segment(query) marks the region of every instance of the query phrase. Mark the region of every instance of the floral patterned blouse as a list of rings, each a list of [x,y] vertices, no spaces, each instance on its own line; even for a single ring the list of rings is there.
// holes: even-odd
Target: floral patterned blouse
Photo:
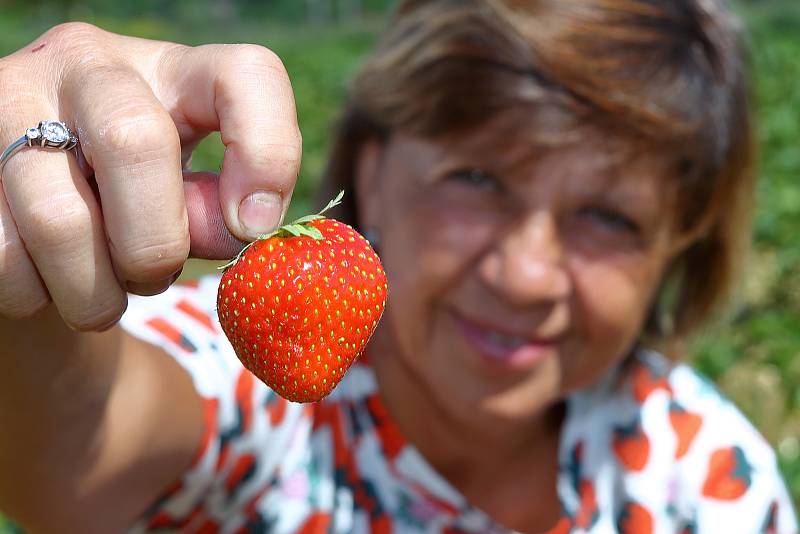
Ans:
[[[211,276],[192,284],[175,286],[158,297],[133,297],[121,324],[131,334],[164,348],[191,376],[205,407],[205,431],[192,467],[172,485],[130,531],[136,533],[159,531],[209,533],[511,533],[470,503],[426,462],[425,458],[402,435],[377,394],[376,380],[365,357],[353,365],[337,389],[321,403],[302,405],[285,401],[243,369],[218,325],[214,308],[218,278]],[[723,534],[750,533],[797,534],[796,517],[772,449],[737,409],[708,382],[685,365],[670,365],[661,355],[641,349],[630,365],[617,369],[591,387],[569,397],[559,448],[560,471],[557,488],[564,517],[549,533]]]

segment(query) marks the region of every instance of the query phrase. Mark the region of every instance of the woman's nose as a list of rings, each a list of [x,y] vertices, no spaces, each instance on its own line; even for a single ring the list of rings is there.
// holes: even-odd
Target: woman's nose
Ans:
[[[495,291],[512,304],[520,306],[553,302],[566,299],[572,290],[571,283],[565,264],[563,247],[560,241],[557,223],[551,213],[543,211],[537,211],[526,218],[518,225],[509,229],[505,234],[499,236],[497,244],[484,258],[480,267],[482,278]]]

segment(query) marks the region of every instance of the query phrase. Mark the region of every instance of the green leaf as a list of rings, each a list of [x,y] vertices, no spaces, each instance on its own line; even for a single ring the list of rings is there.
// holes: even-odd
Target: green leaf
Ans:
[[[291,223],[292,224],[305,224],[314,220],[317,220],[325,218],[318,214],[314,214],[312,215],[307,215],[303,217],[299,218]]]
[[[321,240],[325,238],[318,229],[314,227],[308,226],[301,226],[303,235],[310,237],[316,240]]]
[[[324,213],[330,209],[340,204],[342,199],[344,195],[344,190],[341,190],[334,200],[330,201],[326,207],[321,210],[318,214],[320,215]]]
[[[289,233],[294,236],[298,237],[303,235],[303,227],[299,225],[295,224],[290,224],[282,227],[282,231],[283,230]]]

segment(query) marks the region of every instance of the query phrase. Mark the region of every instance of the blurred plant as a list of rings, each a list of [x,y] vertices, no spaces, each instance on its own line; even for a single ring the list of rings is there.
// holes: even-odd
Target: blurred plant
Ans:
[[[754,234],[755,244],[745,277],[739,304],[732,321],[710,329],[695,342],[693,364],[718,383],[723,391],[742,409],[777,450],[780,464],[796,502],[800,505],[800,238],[800,146],[797,141],[800,135],[800,65],[800,5],[796,1],[752,0],[741,7],[750,28],[754,89],[761,155]]]
[[[326,23],[356,19],[371,13],[384,13],[391,4],[391,0],[144,0],[112,2],[107,0],[4,0],[4,10],[32,13],[44,17],[65,20],[79,16],[95,16],[101,18],[159,17],[177,20],[231,20],[256,17],[261,18],[271,18],[285,22],[301,22]]]

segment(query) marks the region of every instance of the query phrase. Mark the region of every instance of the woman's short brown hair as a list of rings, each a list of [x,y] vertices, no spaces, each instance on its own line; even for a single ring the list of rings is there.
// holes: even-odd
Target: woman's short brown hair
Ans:
[[[401,2],[382,39],[352,82],[349,98],[337,130],[322,189],[325,196],[341,188],[352,192],[356,158],[365,140],[385,141],[394,131],[431,138],[480,126],[501,112],[521,107],[547,118],[535,123],[542,143],[590,125],[627,142],[630,147],[668,156],[675,172],[679,230],[695,237],[669,268],[643,334],[656,341],[676,340],[704,321],[726,296],[749,241],[749,222],[754,186],[752,129],[737,21],[718,0],[408,0]],[[354,194],[349,194],[337,216],[358,228]]]

